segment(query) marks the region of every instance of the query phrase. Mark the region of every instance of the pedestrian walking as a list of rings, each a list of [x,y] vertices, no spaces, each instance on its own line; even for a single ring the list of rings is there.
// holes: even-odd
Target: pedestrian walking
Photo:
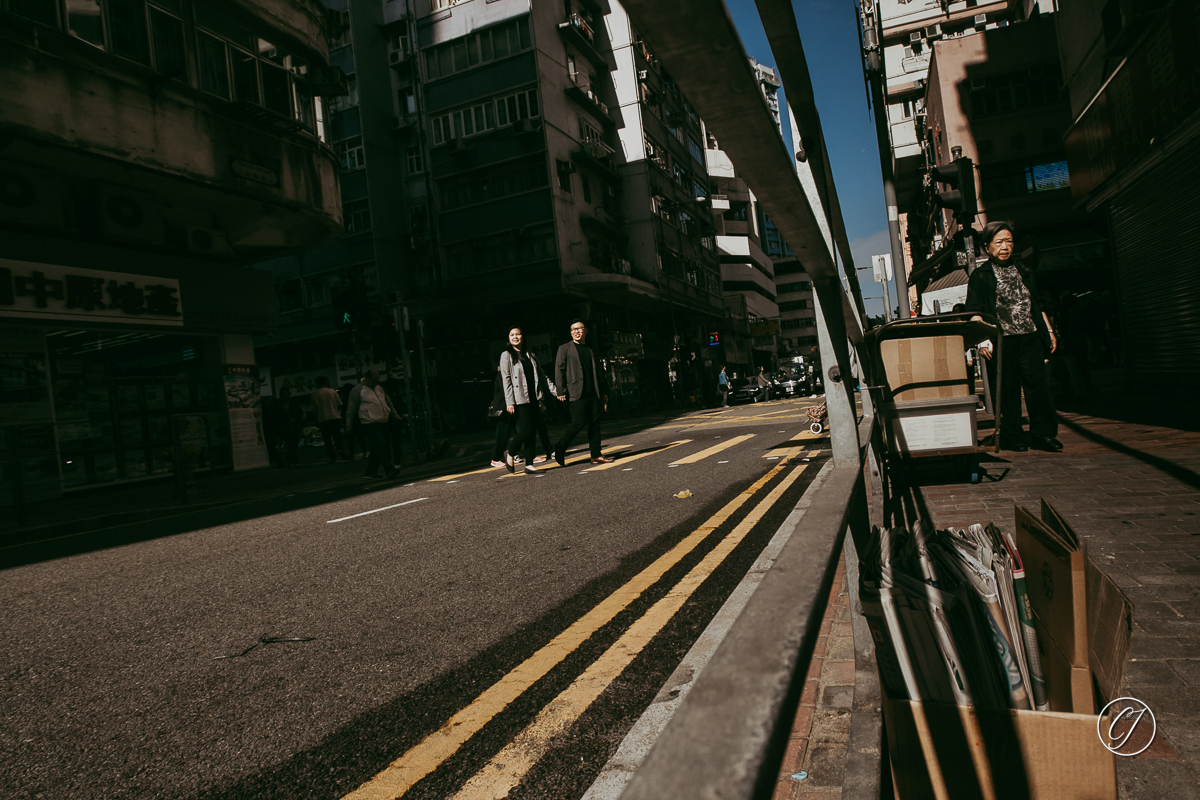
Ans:
[[[511,435],[514,427],[515,420],[507,411],[504,395],[504,388],[500,368],[498,365],[494,385],[493,397],[488,409],[488,416],[496,420],[496,431],[490,463],[492,467],[506,467],[504,456]]]
[[[995,220],[984,227],[981,238],[989,258],[987,263],[976,268],[969,279],[965,307],[968,312],[993,316],[999,323],[1002,337],[1001,394],[999,398],[1000,432],[999,446],[1005,450],[1020,452],[1033,448],[1053,452],[1061,451],[1063,446],[1057,438],[1057,420],[1050,390],[1046,360],[1057,347],[1056,337],[1042,306],[1035,277],[1014,256],[1014,233],[1010,223]],[[1027,436],[1022,426],[1021,402],[1023,390],[1031,427]],[[981,349],[981,354],[990,361],[992,354]],[[980,321],[982,317],[974,316],[971,320]]]
[[[350,395],[356,388],[354,384],[346,383],[337,391],[342,402],[341,411],[344,429],[346,433],[346,454],[349,460],[354,460],[355,445],[358,444],[358,448],[365,459],[367,455],[367,444],[361,428],[361,423],[356,416],[348,413]]]
[[[722,366],[718,376],[718,387],[722,397],[722,407],[728,407],[728,397],[730,388],[725,366]]]
[[[343,424],[342,413],[342,401],[337,392],[330,387],[329,378],[320,375],[314,380],[318,388],[310,395],[310,404],[321,431],[329,463],[334,464],[340,456],[344,458],[344,445],[342,433]]]
[[[769,390],[770,382],[769,378],[765,375],[764,368],[760,366],[760,371],[756,377],[756,381],[760,391],[760,398],[762,402],[769,402]]]
[[[283,461],[286,466],[296,466],[298,462],[297,449],[303,425],[303,410],[298,399],[291,396],[291,391],[289,387],[283,387],[278,392],[279,431],[283,446]]]
[[[533,457],[539,419],[546,399],[550,393],[545,376],[538,366],[535,355],[524,346],[521,328],[513,327],[508,332],[509,345],[500,356],[499,373],[503,387],[505,411],[516,419],[515,431],[504,454],[505,465],[510,473],[515,472],[514,456],[519,451],[524,462],[524,471],[528,474],[536,474],[541,471],[535,466]]]
[[[398,471],[393,459],[388,426],[389,421],[400,419],[390,399],[380,384],[380,373],[372,368],[366,375],[359,386],[350,393],[347,415],[349,419],[358,419],[369,448],[365,478],[376,478],[381,466],[387,478],[394,477]]]
[[[600,421],[608,403],[606,374],[592,351],[586,346],[587,328],[582,319],[575,319],[570,326],[571,341],[560,346],[556,354],[554,381],[559,402],[569,402],[570,423],[554,448],[554,460],[561,466],[565,466],[565,455],[573,439],[583,428],[587,427],[591,463],[611,463],[613,459],[602,455]]]

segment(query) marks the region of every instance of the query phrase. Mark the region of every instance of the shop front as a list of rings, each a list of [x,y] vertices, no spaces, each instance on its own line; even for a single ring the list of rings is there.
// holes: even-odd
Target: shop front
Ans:
[[[273,320],[273,307],[256,303],[270,300],[270,279],[257,271],[206,265],[201,273],[192,267],[161,271],[159,275],[0,258],[0,506],[51,499],[70,492],[170,476],[181,470],[190,474],[267,465],[251,336],[235,330],[267,325]],[[239,284],[237,292],[227,293],[203,283],[222,280]],[[265,317],[257,321],[244,318],[256,314]]]

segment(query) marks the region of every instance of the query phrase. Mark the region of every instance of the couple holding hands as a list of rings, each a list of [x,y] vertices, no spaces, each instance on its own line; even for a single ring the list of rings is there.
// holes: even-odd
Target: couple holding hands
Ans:
[[[542,471],[534,464],[553,458],[559,466],[565,466],[566,451],[577,434],[587,427],[591,463],[609,463],[613,460],[601,454],[600,418],[607,407],[607,389],[606,374],[595,353],[586,346],[587,328],[583,320],[575,319],[570,326],[571,341],[560,346],[555,357],[553,391],[548,377],[525,346],[521,329],[513,326],[508,333],[508,345],[500,356],[499,375],[506,411],[515,421],[515,429],[503,454],[503,463],[511,474],[515,471],[514,453],[523,459],[525,473],[536,474]],[[539,432],[544,444],[548,444],[549,437],[542,414],[546,401],[556,394],[558,401],[568,403],[570,423],[553,449],[543,458],[533,459],[535,441]]]

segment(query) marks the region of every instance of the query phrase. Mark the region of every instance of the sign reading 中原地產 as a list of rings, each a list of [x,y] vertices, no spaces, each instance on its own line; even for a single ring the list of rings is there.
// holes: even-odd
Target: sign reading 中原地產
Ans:
[[[112,272],[6,259],[0,259],[0,317],[85,322],[118,322],[157,325],[184,325],[184,320],[178,279]]]

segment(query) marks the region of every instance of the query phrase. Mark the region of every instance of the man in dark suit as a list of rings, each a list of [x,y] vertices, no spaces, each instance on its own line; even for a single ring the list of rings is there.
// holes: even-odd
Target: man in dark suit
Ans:
[[[587,331],[586,325],[580,318],[571,322],[570,331],[572,341],[564,344],[557,351],[555,362],[555,382],[560,402],[569,401],[570,423],[555,448],[555,460],[561,466],[565,466],[565,455],[574,437],[587,426],[591,463],[609,463],[614,460],[601,454],[600,417],[607,407],[607,389],[606,376],[594,352],[585,346]]]

